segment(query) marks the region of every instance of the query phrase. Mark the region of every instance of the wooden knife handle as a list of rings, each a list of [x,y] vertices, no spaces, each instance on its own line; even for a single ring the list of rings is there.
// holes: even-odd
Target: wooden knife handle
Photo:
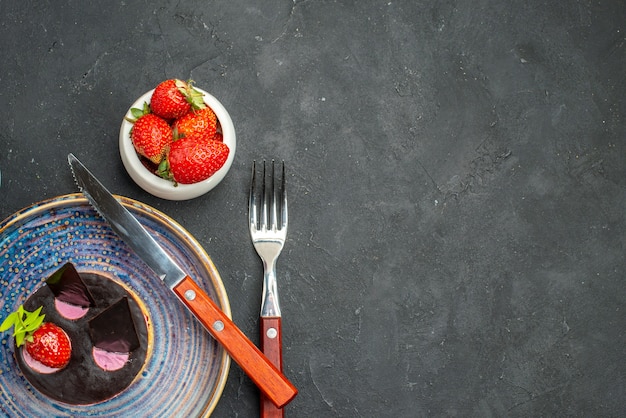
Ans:
[[[231,357],[260,389],[262,393],[270,399],[273,404],[280,408],[284,406],[296,396],[297,390],[291,382],[287,379],[221,310],[212,300],[194,281],[188,276],[172,288],[180,299],[204,326],[207,330],[225,349]]]
[[[260,317],[260,340],[261,350],[277,369],[282,370],[282,338],[281,317]],[[284,417],[284,408],[278,408],[265,396],[261,393],[260,402],[260,418],[280,418]]]

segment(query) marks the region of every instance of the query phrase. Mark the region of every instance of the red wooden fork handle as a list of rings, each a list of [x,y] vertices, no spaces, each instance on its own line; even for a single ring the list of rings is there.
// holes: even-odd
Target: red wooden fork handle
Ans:
[[[267,358],[282,372],[282,340],[281,317],[260,317],[260,341],[261,349]],[[260,418],[280,418],[284,417],[284,408],[278,408],[265,396],[261,393],[260,404]]]

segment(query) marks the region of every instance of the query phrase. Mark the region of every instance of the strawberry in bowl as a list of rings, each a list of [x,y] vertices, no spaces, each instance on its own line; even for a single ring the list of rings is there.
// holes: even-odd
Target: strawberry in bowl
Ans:
[[[171,79],[163,82],[137,99],[128,111],[121,125],[119,141],[120,153],[124,166],[133,180],[146,191],[158,197],[170,200],[181,200],[192,199],[208,192],[220,183],[228,171],[234,159],[236,139],[233,123],[224,106],[212,95],[196,87],[192,83],[176,79]]]

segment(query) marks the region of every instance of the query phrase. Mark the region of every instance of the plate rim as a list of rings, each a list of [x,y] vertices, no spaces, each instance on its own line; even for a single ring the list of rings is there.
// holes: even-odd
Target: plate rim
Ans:
[[[167,226],[177,239],[186,243],[191,251],[197,255],[206,265],[216,296],[218,304],[228,318],[232,320],[232,314],[230,304],[226,290],[220,275],[213,261],[206,251],[196,238],[178,222],[160,210],[138,200],[118,194],[112,194],[118,201],[131,212],[135,211],[140,213],[147,218],[151,218]],[[40,212],[57,207],[71,205],[89,207],[97,213],[82,193],[77,192],[47,198],[33,203],[17,211],[0,221],[0,235],[17,223],[33,215],[33,212]],[[231,360],[227,352],[223,349],[220,362],[221,368],[213,390],[214,394],[205,406],[202,416],[207,417],[211,415],[222,396],[230,370]],[[106,220],[102,219],[103,223],[107,224]]]

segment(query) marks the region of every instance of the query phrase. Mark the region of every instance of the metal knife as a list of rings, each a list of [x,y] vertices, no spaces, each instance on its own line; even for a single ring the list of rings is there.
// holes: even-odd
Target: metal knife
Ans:
[[[113,196],[71,152],[68,158],[76,183],[91,204],[108,223],[111,227],[161,279],[193,314],[213,337],[222,345],[231,357],[270,400],[278,407],[283,407],[297,395],[297,389],[267,358],[219,308],[191,277],[186,274],[145,229],[133,215],[123,206]]]

